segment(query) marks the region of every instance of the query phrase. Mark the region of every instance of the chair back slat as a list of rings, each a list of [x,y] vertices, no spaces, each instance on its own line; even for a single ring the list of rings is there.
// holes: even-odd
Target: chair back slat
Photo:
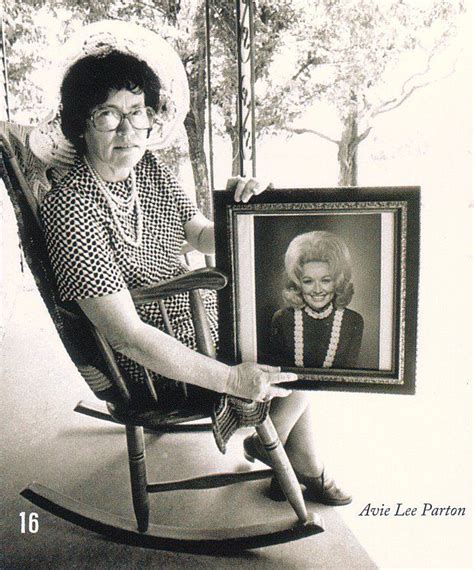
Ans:
[[[116,361],[112,348],[104,336],[95,326],[91,324],[90,329],[103,355],[116,386],[125,403],[128,404],[131,400],[131,395],[126,383]]]
[[[144,368],[145,376],[145,382],[148,389],[151,397],[154,402],[158,402],[158,397],[154,382],[151,375],[149,370],[146,368]]]
[[[158,302],[159,308],[163,321],[165,329],[165,330],[169,336],[175,337],[175,335],[169,319],[168,313],[164,302],[163,299],[159,299]]]
[[[216,352],[210,329],[209,323],[201,296],[199,290],[193,290],[189,292],[191,312],[193,317],[193,321],[195,332],[197,351],[212,358],[216,358]]]

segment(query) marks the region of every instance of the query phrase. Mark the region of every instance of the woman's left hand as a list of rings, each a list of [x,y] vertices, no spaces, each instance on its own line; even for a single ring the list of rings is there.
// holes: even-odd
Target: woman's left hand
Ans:
[[[239,176],[235,177],[229,178],[225,190],[234,191],[234,198],[236,202],[240,202],[247,203],[252,196],[259,194],[271,186],[271,184],[266,184],[255,178],[247,178]]]

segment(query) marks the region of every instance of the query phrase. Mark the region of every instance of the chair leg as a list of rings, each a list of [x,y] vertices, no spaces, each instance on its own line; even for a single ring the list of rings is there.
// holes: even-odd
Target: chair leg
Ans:
[[[256,426],[256,430],[262,444],[269,457],[276,476],[280,485],[288,500],[297,515],[299,520],[303,523],[308,522],[308,515],[301,488],[290,462],[270,417],[268,417],[261,425]]]
[[[147,480],[145,450],[144,436],[143,427],[126,425],[126,432],[132,495],[132,499],[139,532],[144,533],[147,531],[149,523],[149,498],[147,490]]]

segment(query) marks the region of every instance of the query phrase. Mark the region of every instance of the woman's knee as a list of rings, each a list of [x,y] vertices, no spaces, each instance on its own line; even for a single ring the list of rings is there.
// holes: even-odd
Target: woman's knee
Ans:
[[[293,391],[289,396],[282,398],[276,398],[272,401],[272,405],[271,407],[272,411],[285,409],[287,410],[303,412],[309,404],[310,400],[310,393],[303,391]]]

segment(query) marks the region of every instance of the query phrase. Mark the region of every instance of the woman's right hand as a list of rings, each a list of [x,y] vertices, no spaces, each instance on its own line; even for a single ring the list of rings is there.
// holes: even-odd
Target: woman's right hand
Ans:
[[[279,383],[297,381],[298,375],[291,373],[282,373],[278,367],[249,362],[244,363],[230,367],[230,372],[225,392],[238,397],[258,401],[268,401],[275,397],[285,397],[291,394],[291,390],[277,386]]]

